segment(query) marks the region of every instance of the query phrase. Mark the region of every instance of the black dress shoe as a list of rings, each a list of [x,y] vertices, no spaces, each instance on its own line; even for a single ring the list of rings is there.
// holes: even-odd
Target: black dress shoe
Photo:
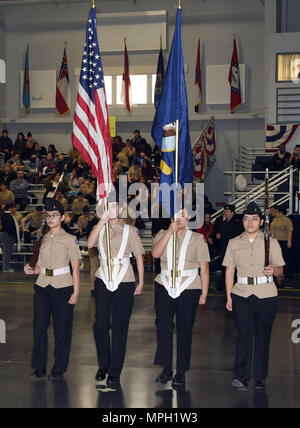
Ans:
[[[107,386],[120,385],[120,377],[108,375],[107,382],[106,381],[107,385]]]
[[[265,390],[265,385],[266,387],[265,380],[255,380],[254,385],[254,390],[259,391]]]
[[[165,384],[170,380],[172,379],[173,374],[172,370],[165,368],[164,368],[161,374],[156,378],[156,382],[160,383]]]
[[[48,380],[51,381],[58,380],[62,380],[64,376],[63,373],[64,372],[50,372],[52,373],[48,376]]]
[[[35,378],[39,378],[46,377],[46,370],[36,370],[32,373],[31,377]]]
[[[183,388],[185,385],[185,375],[181,373],[176,373],[176,374],[172,380],[171,386],[174,388]]]
[[[103,370],[99,368],[96,374],[95,379],[96,381],[100,381],[105,380],[106,376],[106,370]]]
[[[244,377],[238,377],[232,380],[232,386],[238,389],[239,390],[245,390],[246,392],[248,385],[248,380]]]

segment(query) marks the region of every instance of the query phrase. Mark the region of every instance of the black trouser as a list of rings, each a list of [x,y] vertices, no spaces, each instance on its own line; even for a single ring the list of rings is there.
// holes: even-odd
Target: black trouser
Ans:
[[[56,289],[49,285],[45,288],[35,285],[34,288],[35,292],[34,297],[34,317],[33,326],[34,342],[32,358],[32,368],[39,370],[46,369],[48,349],[48,343],[47,330],[50,323],[50,316],[53,315],[53,321],[55,344],[54,357],[55,355],[55,361],[52,372],[65,372],[67,369],[71,346],[73,318],[74,305],[67,303],[73,293],[73,286]]]
[[[93,328],[97,352],[99,368],[107,371],[109,375],[116,377],[120,376],[123,366],[125,357],[129,322],[132,310],[135,287],[135,282],[121,282],[117,290],[112,292],[107,289],[103,281],[96,277],[95,283],[96,318]],[[112,333],[111,342],[109,331],[111,326]]]
[[[14,249],[15,239],[15,237],[10,236],[7,232],[1,231],[0,232],[0,239],[2,243],[2,254],[3,252],[2,259],[2,266],[3,270],[11,269],[10,268],[10,261],[12,257]]]
[[[187,290],[183,291],[180,296],[175,299],[171,298],[164,286],[155,281],[155,303],[156,317],[157,339],[157,347],[154,364],[163,366],[171,370],[173,366],[173,338],[174,316],[176,315],[177,351],[176,368],[178,372],[183,374],[189,370],[190,366],[192,339],[192,328],[194,324],[196,316],[198,304],[201,293],[201,289]]]
[[[284,274],[287,278],[291,277],[292,272],[291,265],[291,250],[287,245],[287,241],[278,241],[282,250],[282,255],[284,260],[286,264],[283,267]]]
[[[268,373],[269,351],[271,337],[272,327],[277,312],[278,302],[278,297],[260,299],[253,295],[247,298],[241,297],[231,293],[233,308],[233,313],[236,319],[237,329],[236,357],[235,362],[235,376],[251,379],[252,367],[253,363],[253,376],[255,380],[263,380],[267,378]]]
[[[39,228],[35,228],[31,226],[28,227],[29,232],[25,231],[24,234],[24,243],[31,243],[31,237],[32,239],[31,233],[37,230]]]

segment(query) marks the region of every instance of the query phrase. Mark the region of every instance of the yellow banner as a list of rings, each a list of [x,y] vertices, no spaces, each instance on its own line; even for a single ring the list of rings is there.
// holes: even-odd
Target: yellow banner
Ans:
[[[113,139],[117,134],[116,133],[116,116],[110,116],[109,118],[110,130],[110,134]]]

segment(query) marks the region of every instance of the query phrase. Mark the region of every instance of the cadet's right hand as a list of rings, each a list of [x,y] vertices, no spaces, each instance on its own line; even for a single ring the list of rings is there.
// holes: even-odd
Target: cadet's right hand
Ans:
[[[109,211],[105,211],[102,216],[101,219],[102,224],[104,224],[108,222],[110,218],[110,214]]]
[[[226,308],[228,311],[232,312],[232,298],[230,297],[227,298]]]
[[[24,270],[25,274],[29,275],[33,275],[34,273],[34,269],[33,269],[28,265],[30,264],[26,264],[24,267]]]
[[[177,222],[172,220],[172,221],[168,229],[172,234],[176,232],[177,232],[178,228],[178,224]]]

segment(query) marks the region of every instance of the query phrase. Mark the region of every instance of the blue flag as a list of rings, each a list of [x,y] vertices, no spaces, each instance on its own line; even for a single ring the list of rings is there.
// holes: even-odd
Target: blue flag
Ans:
[[[26,113],[28,114],[30,109],[30,89],[29,70],[29,45],[27,45],[26,57],[25,60],[24,73],[23,92],[23,105]]]
[[[176,27],[174,35],[164,83],[152,127],[152,137],[161,150],[162,157],[160,165],[161,172],[160,185],[164,183],[171,185],[176,182],[175,177],[175,124],[176,120],[180,120],[178,158],[179,156],[178,177],[178,182],[183,188],[185,183],[192,183],[194,175],[193,161],[189,131],[188,118],[188,105],[184,72],[184,64],[181,39],[181,9],[177,9],[176,22]],[[172,218],[177,211],[177,198],[173,199],[171,194],[170,206],[166,206],[163,199],[160,199]]]
[[[154,98],[154,104],[156,109],[157,109],[160,98],[165,76],[164,69],[164,60],[162,51],[161,47],[160,50],[158,60],[155,89]]]

